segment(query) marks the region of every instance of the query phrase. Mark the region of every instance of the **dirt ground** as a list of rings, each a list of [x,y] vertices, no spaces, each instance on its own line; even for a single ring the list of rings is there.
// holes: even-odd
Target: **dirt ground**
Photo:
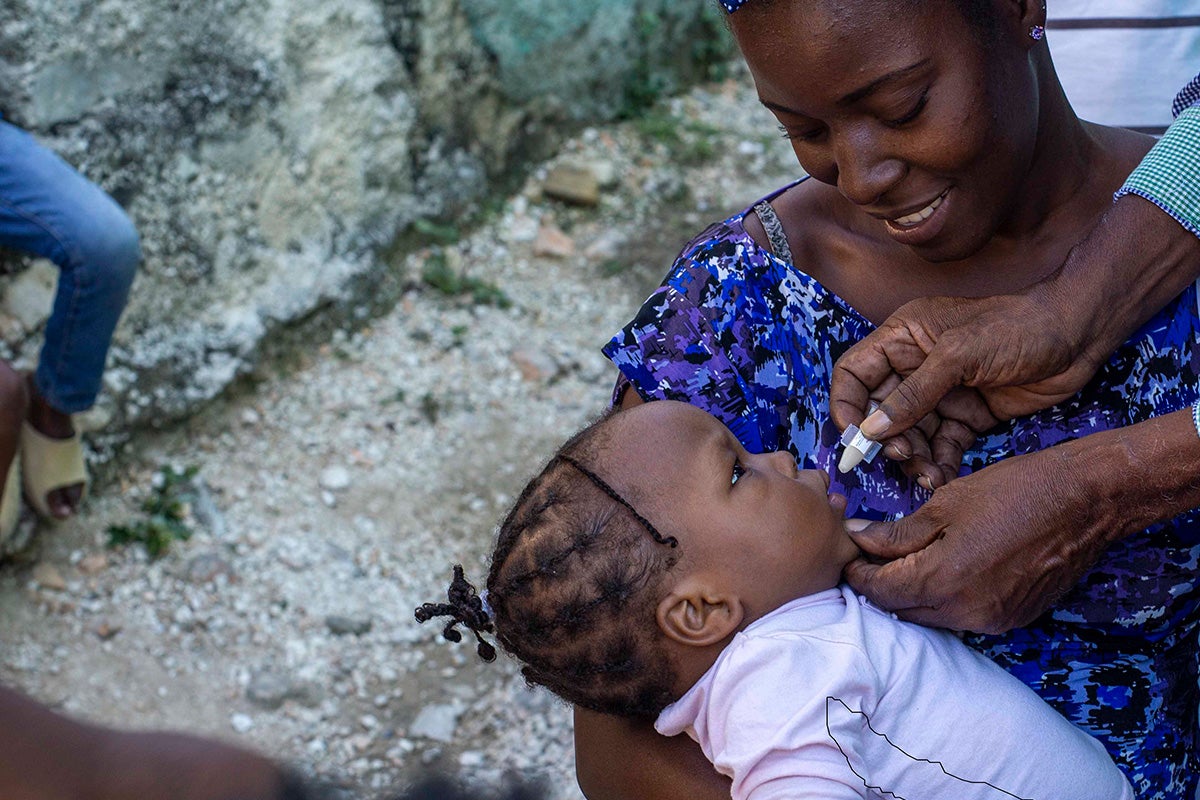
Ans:
[[[352,797],[382,797],[433,765],[493,786],[509,773],[542,778],[554,799],[576,800],[569,709],[544,692],[527,689],[512,662],[480,663],[471,647],[442,641],[435,625],[417,626],[412,608],[443,596],[453,562],[482,579],[494,527],[522,485],[561,441],[605,406],[615,373],[598,349],[633,313],[687,237],[796,175],[791,155],[742,74],[665,103],[641,121],[588,130],[573,140],[494,215],[454,243],[420,252],[398,266],[414,278],[414,287],[391,313],[335,335],[285,364],[263,369],[251,386],[170,432],[143,436],[127,449],[77,520],[37,530],[30,548],[0,570],[0,680],[73,715],[127,727],[184,729],[244,742],[341,784]],[[196,470],[184,512],[191,537],[151,560],[140,546],[109,549],[107,528],[147,520],[142,503],[163,495],[154,482],[163,469]],[[543,195],[547,170],[560,161],[581,165],[601,180],[601,197],[595,206],[568,206]],[[433,267],[466,280],[439,290],[415,280]]]

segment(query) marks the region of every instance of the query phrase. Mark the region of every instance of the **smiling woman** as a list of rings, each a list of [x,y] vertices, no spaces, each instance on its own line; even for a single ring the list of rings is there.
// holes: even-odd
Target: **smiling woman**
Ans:
[[[829,421],[829,386],[834,360],[907,301],[937,295],[980,297],[1015,292],[1047,276],[1108,208],[1113,194],[1153,142],[1143,135],[1079,121],[1057,80],[1044,36],[1045,10],[1040,0],[748,0],[726,3],[729,22],[763,103],[789,140],[806,177],[704,231],[686,246],[665,281],[604,351],[623,373],[615,398],[626,406],[645,400],[675,399],[698,405],[723,421],[752,453],[787,448],[806,466],[835,473],[839,433]],[[1071,558],[1088,568],[1078,586],[1057,586],[1058,606],[1023,629],[968,639],[1103,743],[1143,797],[1193,799],[1197,787],[1197,673],[1194,643],[1199,628],[1200,586],[1193,566],[1200,557],[1200,517],[1190,512],[1153,531],[1078,539],[1073,531],[1099,513],[1096,499],[1070,482],[1091,467],[1082,462],[1065,471],[1038,471],[1037,480],[1056,501],[1057,531],[1027,556]],[[1116,352],[1081,395],[1037,415],[995,428],[964,453],[954,432],[992,429],[986,410],[946,405],[891,448],[903,463],[879,463],[833,479],[853,516],[891,520],[916,510],[963,465],[964,474],[993,465],[1016,477],[1023,461],[1004,459],[1185,407],[1197,399],[1200,361],[1191,356],[1200,330],[1194,289],[1188,289]],[[591,799],[728,797],[728,787],[685,742],[657,738],[646,728],[580,711],[576,718],[580,782]],[[972,504],[980,514],[1019,515],[1021,497],[980,497],[955,482],[937,496]],[[606,767],[616,759],[625,767],[619,775]]]

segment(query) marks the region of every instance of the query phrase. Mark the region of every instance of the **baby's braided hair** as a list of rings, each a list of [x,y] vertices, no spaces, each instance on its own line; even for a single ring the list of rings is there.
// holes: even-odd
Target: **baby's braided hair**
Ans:
[[[573,458],[559,452],[557,458],[573,466],[599,488],[626,509],[651,535],[659,544],[666,544],[673,548],[678,546],[678,541],[674,536],[664,537],[651,522],[644,517],[623,497],[605,481],[589,469],[585,467]]]
[[[528,683],[541,685],[574,704],[606,713],[652,717],[674,699],[675,675],[661,642],[655,611],[662,594],[661,576],[675,565],[676,537],[665,536],[598,473],[594,465],[605,450],[609,425],[622,416],[617,412],[608,414],[569,440],[523,491],[500,526],[487,583],[487,600],[495,616],[490,620],[473,615],[474,603],[484,607],[457,567],[450,593],[463,601],[420,607],[418,620],[448,613],[453,619],[445,630],[457,636],[456,624],[463,623],[477,635],[493,631],[502,647],[524,664],[522,672]]]
[[[482,638],[482,633],[492,633],[494,628],[481,598],[477,596],[475,589],[466,579],[462,565],[454,565],[452,581],[447,593],[448,603],[439,604],[426,603],[415,610],[415,618],[420,624],[438,616],[450,616],[451,620],[443,628],[443,637],[450,641],[459,642],[462,638],[461,633],[455,627],[461,623],[466,626],[474,635],[477,641],[477,653],[485,661],[490,662],[496,659],[496,649]]]

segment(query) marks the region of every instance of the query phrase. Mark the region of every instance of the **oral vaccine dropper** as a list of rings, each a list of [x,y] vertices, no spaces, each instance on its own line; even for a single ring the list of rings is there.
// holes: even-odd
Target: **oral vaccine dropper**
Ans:
[[[882,444],[869,439],[862,434],[858,426],[852,424],[846,429],[841,438],[840,443],[845,448],[838,464],[839,473],[846,473],[863,462],[870,464],[882,448]],[[878,404],[872,401],[869,407],[868,415],[878,409]]]

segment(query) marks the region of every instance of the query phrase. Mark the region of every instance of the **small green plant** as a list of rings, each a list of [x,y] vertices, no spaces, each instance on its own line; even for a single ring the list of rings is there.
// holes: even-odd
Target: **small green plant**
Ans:
[[[707,123],[681,118],[661,109],[656,109],[648,112],[634,121],[634,126],[641,135],[663,145],[674,160],[684,164],[697,164],[702,163],[714,157],[718,150],[716,143],[722,135],[721,130]]]
[[[613,258],[605,261],[599,266],[599,271],[602,277],[607,278],[611,278],[628,272],[632,265],[629,261],[617,258]]]
[[[460,273],[451,268],[443,253],[434,253],[429,258],[422,271],[422,279],[425,284],[450,297],[467,296],[477,305],[490,305],[502,309],[509,309],[512,305],[512,301],[501,288],[490,282]]]
[[[190,516],[190,507],[196,496],[196,491],[194,479],[198,472],[198,467],[190,466],[180,470],[172,466],[164,466],[156,473],[151,494],[142,502],[141,509],[146,517],[124,525],[112,525],[107,528],[109,547],[121,547],[140,543],[151,558],[158,558],[166,553],[173,541],[186,541],[193,535],[188,523]]]
[[[430,424],[436,424],[441,412],[441,402],[431,393],[427,392],[422,397],[420,401],[421,412]]]
[[[419,234],[429,240],[449,244],[456,242],[461,238],[459,230],[451,225],[440,224],[424,218],[417,218],[413,224],[413,229]]]

